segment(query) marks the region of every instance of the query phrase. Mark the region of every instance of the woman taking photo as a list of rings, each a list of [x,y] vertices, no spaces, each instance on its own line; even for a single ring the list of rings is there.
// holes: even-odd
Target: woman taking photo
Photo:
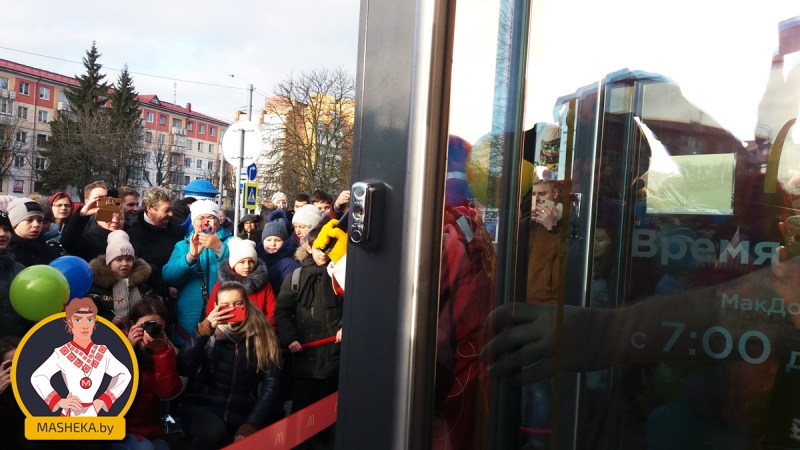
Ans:
[[[181,410],[181,418],[184,432],[190,440],[192,449],[219,448],[248,436],[267,425],[269,411],[276,399],[279,387],[280,369],[280,350],[276,335],[262,312],[250,301],[243,285],[237,282],[226,282],[219,287],[216,298],[216,306],[200,324],[192,331],[178,356],[179,374],[186,376],[195,375],[200,368],[199,385],[197,392],[188,394]]]
[[[112,450],[154,449],[158,450],[169,449],[168,444],[163,440],[164,430],[159,411],[160,401],[175,397],[182,391],[184,384],[177,372],[176,350],[164,333],[167,324],[168,312],[162,301],[156,298],[146,296],[132,306],[127,317],[125,332],[136,354],[139,370],[139,383],[135,400],[126,416],[126,437],[122,442],[112,444]]]

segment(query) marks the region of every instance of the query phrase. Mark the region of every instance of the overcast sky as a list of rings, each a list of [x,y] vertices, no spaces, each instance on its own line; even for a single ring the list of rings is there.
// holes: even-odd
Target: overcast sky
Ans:
[[[100,61],[107,70],[107,79],[114,82],[120,72],[114,71],[127,63],[130,71],[172,78],[165,79],[133,74],[135,85],[140,94],[155,94],[164,101],[173,102],[173,83],[177,83],[177,105],[193,104],[193,110],[232,122],[235,109],[246,105],[246,82],[227,76],[232,73],[253,83],[256,89],[270,95],[276,83],[293,72],[341,66],[355,75],[360,0],[328,0],[224,2],[202,0],[165,2],[152,0],[59,2],[39,0],[15,3],[7,13],[11,13],[3,23],[0,58],[71,76],[83,72],[83,65],[14,51],[8,48],[79,62],[94,39],[102,55]],[[173,79],[187,80],[243,88],[235,89],[207,86]],[[254,109],[263,104],[264,95],[253,94]]]

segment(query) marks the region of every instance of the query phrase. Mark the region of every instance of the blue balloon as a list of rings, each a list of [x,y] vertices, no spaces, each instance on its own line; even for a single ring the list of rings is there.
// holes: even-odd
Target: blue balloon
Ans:
[[[87,294],[93,283],[93,274],[88,263],[79,257],[73,256],[63,256],[52,261],[49,265],[63,274],[67,280],[70,288],[69,300],[76,298],[81,298]]]

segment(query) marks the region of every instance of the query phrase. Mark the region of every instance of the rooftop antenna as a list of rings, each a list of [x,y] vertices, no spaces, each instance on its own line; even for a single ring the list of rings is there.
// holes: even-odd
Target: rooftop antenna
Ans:
[[[173,83],[174,87],[173,100],[173,104],[177,106],[177,83],[175,82]]]

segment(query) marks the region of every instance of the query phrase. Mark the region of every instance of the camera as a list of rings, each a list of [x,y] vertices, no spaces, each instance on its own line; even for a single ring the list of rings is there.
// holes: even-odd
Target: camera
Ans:
[[[146,321],[141,324],[141,328],[152,338],[157,339],[161,337],[163,333],[163,326],[159,324],[154,320],[149,320],[151,321]]]

